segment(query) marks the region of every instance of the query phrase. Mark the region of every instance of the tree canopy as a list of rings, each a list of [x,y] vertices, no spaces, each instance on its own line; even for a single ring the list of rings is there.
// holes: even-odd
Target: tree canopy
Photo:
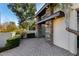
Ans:
[[[36,11],[35,4],[32,4],[32,3],[10,3],[10,4],[8,4],[8,8],[11,9],[13,13],[14,12],[15,15],[18,16],[19,19],[19,25],[21,25],[23,28],[26,28],[27,27],[27,24],[26,23],[27,23],[27,20],[34,20],[35,11]],[[25,23],[24,21],[26,21]],[[26,25],[25,25],[26,24]]]
[[[17,28],[18,28],[14,22],[6,22],[2,24],[0,24],[0,32],[11,32],[17,30]]]

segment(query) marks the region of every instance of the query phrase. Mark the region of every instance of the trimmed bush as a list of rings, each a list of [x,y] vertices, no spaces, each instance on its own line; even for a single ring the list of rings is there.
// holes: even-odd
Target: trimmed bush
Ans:
[[[11,38],[7,40],[7,44],[5,46],[8,48],[13,48],[19,46],[20,42],[20,38],[22,38],[20,36],[16,36],[13,38]]]
[[[21,36],[19,35],[16,36],[12,38],[10,38],[8,39],[6,44],[5,47],[0,48],[0,52],[2,52],[16,47],[19,46],[20,42],[20,40]]]
[[[21,38],[24,38],[26,36],[26,32],[22,32],[21,34]]]

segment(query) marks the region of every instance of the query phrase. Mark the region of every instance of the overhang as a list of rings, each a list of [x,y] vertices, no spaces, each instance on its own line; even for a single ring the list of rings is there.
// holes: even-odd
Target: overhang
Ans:
[[[37,12],[35,16],[38,16],[49,4],[50,3],[45,3],[39,11]]]
[[[63,11],[59,11],[46,18],[37,22],[36,24],[44,24],[45,22],[55,18],[56,17],[61,17],[65,16],[64,12]]]

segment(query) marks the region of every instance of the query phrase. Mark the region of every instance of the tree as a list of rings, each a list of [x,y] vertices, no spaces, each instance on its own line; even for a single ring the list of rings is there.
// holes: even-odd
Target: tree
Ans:
[[[35,21],[32,21],[28,24],[31,24],[29,26],[29,30],[35,30]]]
[[[17,17],[18,15],[19,21],[19,25],[24,28],[26,28],[25,24],[24,26],[25,22],[24,22],[25,20],[27,24],[27,20],[33,20],[34,19],[35,11],[36,11],[35,4],[29,3],[31,4],[25,3],[10,3],[12,4],[8,4],[9,9],[10,9],[14,12]]]
[[[28,30],[28,28],[30,24],[26,21],[25,21],[20,24],[21,26],[20,27]]]
[[[0,32],[11,32],[17,30],[18,28],[14,22],[6,22],[0,25]]]
[[[13,22],[9,22],[6,26],[8,31],[13,31],[17,29],[17,27],[15,23]]]

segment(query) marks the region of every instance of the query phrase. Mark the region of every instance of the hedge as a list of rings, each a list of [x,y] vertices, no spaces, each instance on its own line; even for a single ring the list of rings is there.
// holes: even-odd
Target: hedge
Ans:
[[[19,46],[20,42],[20,37],[16,37],[18,36],[15,37],[11,39],[7,40],[7,44],[5,46],[8,48],[13,48]]]
[[[10,38],[8,39],[6,44],[5,47],[1,48],[0,47],[0,52],[2,52],[16,47],[19,46],[20,42],[20,39],[21,37],[17,35],[18,36],[16,36],[12,38]]]

